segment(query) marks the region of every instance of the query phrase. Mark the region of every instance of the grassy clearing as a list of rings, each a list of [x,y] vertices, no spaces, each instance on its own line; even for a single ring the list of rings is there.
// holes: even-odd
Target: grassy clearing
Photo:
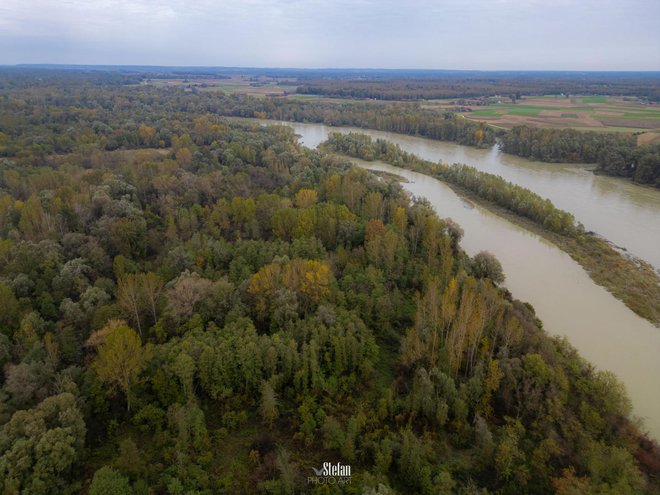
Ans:
[[[503,113],[498,111],[499,110],[491,109],[486,109],[484,110],[478,110],[471,112],[471,115],[494,117],[498,117],[503,115]]]
[[[591,108],[585,107],[556,107],[532,105],[496,104],[497,105],[489,106],[482,110],[478,110],[471,112],[474,115],[495,115],[499,116],[510,115],[537,116],[540,112],[545,110],[554,111],[591,111]]]
[[[642,133],[638,135],[638,144],[645,145],[647,144],[660,143],[660,130],[656,131]]]
[[[589,97],[584,97],[581,99],[583,103],[587,104],[594,103],[606,103],[608,102],[608,98],[604,96],[587,96]]]
[[[542,111],[548,109],[544,107],[532,106],[511,106],[504,109],[507,114],[512,115],[532,116],[536,116]]]

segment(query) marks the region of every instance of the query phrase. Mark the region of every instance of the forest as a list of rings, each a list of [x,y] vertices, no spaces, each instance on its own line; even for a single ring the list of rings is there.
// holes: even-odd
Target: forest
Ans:
[[[133,101],[148,102],[149,107],[173,111],[201,111],[230,116],[321,123],[333,126],[353,126],[455,142],[459,144],[485,148],[498,144],[505,153],[547,162],[597,163],[597,173],[630,178],[637,183],[660,187],[660,144],[638,146],[633,135],[625,134],[517,126],[509,130],[497,129],[484,123],[468,120],[455,113],[422,108],[415,102],[404,103],[299,101],[285,98],[262,98],[239,94],[227,95],[194,90],[190,95],[174,88],[163,89],[140,84],[144,77],[152,78],[198,76],[200,73],[151,68],[147,71],[84,71],[33,69],[0,70],[0,90],[16,92],[16,100],[4,102],[14,115],[31,110],[22,104],[23,98],[32,98],[37,87],[43,88],[39,97],[44,104],[64,105],[66,101],[75,109],[81,104],[88,110],[115,107],[118,103],[103,90],[111,87],[120,89],[124,99],[119,105],[130,105]],[[59,152],[71,149],[70,137],[61,133],[36,146],[29,134],[35,129],[23,129],[28,135],[20,134],[10,121],[6,121],[5,131],[0,130],[0,156],[12,157],[20,151]],[[105,133],[105,148],[111,150],[127,145],[144,146],[135,127]],[[76,100],[76,94],[62,91],[63,86],[80,88],[83,95],[82,101]],[[170,136],[158,130],[158,138],[166,147],[171,145]],[[211,72],[213,78],[224,77],[222,73]],[[386,81],[387,87],[396,87],[395,81]],[[0,116],[0,121],[13,118],[8,114]],[[505,80],[495,79],[499,85]]]
[[[302,148],[289,128],[240,123],[220,115],[258,113],[256,100],[103,82],[93,78],[64,77],[34,82],[3,80],[0,104],[0,485],[6,494],[328,494],[660,494],[660,449],[632,419],[626,391],[612,374],[596,370],[563,339],[548,336],[532,307],[501,287],[504,275],[497,260],[485,251],[471,258],[461,248],[461,228],[405,194],[397,182],[384,180],[327,151]],[[352,466],[351,484],[341,487],[309,485],[311,470],[329,460]],[[464,132],[479,145],[490,133],[443,116],[436,124],[437,132]],[[572,218],[559,218],[558,229],[573,228]]]
[[[382,100],[407,100],[461,98],[488,96],[519,97],[523,95],[572,94],[611,94],[644,97],[652,101],[660,101],[660,87],[655,79],[644,73],[619,74],[609,73],[564,73],[536,71],[527,72],[505,71],[447,71],[440,74],[431,72],[422,76],[414,72],[406,74],[389,73],[375,74],[363,74],[327,75],[322,78],[301,78],[297,93],[302,94],[313,94],[336,97],[371,98]]]
[[[463,98],[489,96],[519,97],[526,95],[543,95],[608,94],[643,98],[652,101],[660,101],[660,86],[658,82],[659,71],[623,72],[593,71],[535,71],[396,69],[335,68],[329,69],[163,66],[145,65],[88,65],[23,64],[1,68],[3,72],[11,72],[11,79],[27,77],[31,79],[38,77],[51,82],[55,74],[72,79],[85,79],[105,80],[113,78],[136,84],[147,78],[164,79],[224,79],[234,76],[246,76],[250,78],[269,77],[286,85],[295,85],[297,94],[310,94],[361,99],[400,100]]]
[[[654,268],[623,255],[607,241],[592,232],[586,232],[582,224],[576,222],[573,215],[556,207],[551,201],[521,186],[509,182],[500,177],[464,164],[433,163],[401,150],[397,145],[381,139],[372,140],[371,136],[355,133],[343,134],[333,133],[322,146],[329,151],[368,161],[377,160],[435,177],[451,186],[459,195],[472,199],[530,230],[534,231],[551,241],[574,258],[587,272],[594,282],[605,287],[637,314],[660,326],[660,276]]]
[[[335,103],[304,102],[282,99],[263,99],[238,96],[236,101],[227,100],[228,105],[224,111],[233,116],[263,118],[301,122],[314,122],[334,126],[352,126],[419,136],[434,139],[456,142],[460,144],[478,147],[489,147],[496,143],[496,133],[494,129],[484,124],[470,121],[450,112],[439,113],[431,110],[425,110],[414,104]]]
[[[360,103],[343,104],[308,102],[301,102],[279,98],[265,98],[198,91],[187,92],[179,88],[156,88],[152,86],[134,84],[123,74],[109,73],[107,85],[98,73],[84,74],[79,78],[65,71],[56,71],[52,80],[43,77],[45,73],[19,72],[20,76],[12,77],[13,72],[0,72],[0,88],[15,95],[13,99],[4,98],[3,107],[8,111],[0,115],[3,133],[0,137],[0,156],[14,156],[20,152],[66,152],[72,149],[74,139],[83,129],[70,128],[76,136],[59,132],[55,135],[42,119],[40,111],[24,103],[31,101],[60,108],[70,107],[75,116],[61,114],[57,123],[63,125],[62,119],[83,118],[93,125],[95,112],[112,109],[119,111],[135,104],[133,110],[153,125],[155,118],[153,112],[185,112],[218,114],[227,116],[324,123],[335,126],[354,126],[421,136],[480,147],[489,147],[495,143],[496,133],[491,127],[464,119],[450,112],[440,113],[421,109],[415,104],[399,105]],[[132,125],[123,129],[99,127],[103,122],[97,121],[94,131],[102,135],[105,149],[111,150],[126,146],[157,145],[163,147],[171,146],[171,136],[158,127],[152,141],[145,143],[139,135],[137,126]],[[30,119],[36,126],[26,126],[24,121],[16,122],[17,115]],[[48,138],[35,143],[34,132]],[[74,87],[79,93],[63,90]],[[109,92],[110,88],[117,88],[115,93]]]
[[[509,130],[497,129],[484,123],[471,121],[451,112],[439,112],[421,108],[415,103],[396,104],[303,102],[278,98],[267,99],[242,96],[235,96],[226,100],[221,111],[227,115],[304,122],[314,122],[334,126],[351,126],[393,132],[453,142],[460,144],[484,148],[498,144],[503,152],[544,162],[597,163],[597,173],[630,178],[637,183],[660,187],[660,144],[637,145],[635,135],[612,132],[600,132],[516,126]]]

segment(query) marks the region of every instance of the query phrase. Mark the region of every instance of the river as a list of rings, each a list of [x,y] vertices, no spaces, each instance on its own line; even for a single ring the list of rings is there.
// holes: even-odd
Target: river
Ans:
[[[431,177],[378,162],[354,161],[362,167],[394,173],[410,180],[402,186],[416,196],[426,197],[441,217],[452,217],[466,232],[460,245],[471,255],[481,250],[489,250],[501,261],[506,277],[505,286],[518,298],[531,303],[550,334],[566,336],[582,355],[600,369],[613,371],[625,385],[632,402],[635,415],[643,419],[645,427],[656,439],[660,439],[660,358],[660,330],[634,313],[603,288],[595,284],[578,264],[556,246],[541,237],[457,196],[448,186]],[[560,193],[564,187],[569,191],[587,188],[591,201],[606,203],[595,209],[605,219],[614,214],[606,205],[612,202],[620,204],[616,211],[653,210],[653,198],[626,205],[626,194],[640,198],[660,196],[658,192],[639,188],[639,193],[629,190],[633,185],[607,178],[594,176],[583,168],[566,165],[548,165],[504,156],[496,151],[483,151],[446,143],[382,132],[330,127],[318,124],[285,123],[292,127],[306,146],[315,147],[332,132],[358,131],[399,143],[403,149],[435,161],[462,162],[495,173],[513,163],[511,174],[528,178],[536,176],[540,187]],[[650,233],[645,241],[660,247],[660,240],[656,244]],[[528,185],[535,192],[544,194],[539,188]],[[660,200],[655,218],[660,220]],[[570,206],[559,206],[573,212]],[[635,222],[628,220],[622,227]],[[542,184],[554,181],[554,186]],[[588,228],[596,228],[585,222]]]
[[[596,165],[536,162],[500,152],[496,147],[484,150],[448,142],[373,130],[287,122],[309,147],[315,147],[332,132],[357,132],[384,139],[397,144],[404,150],[429,161],[449,163],[465,163],[483,171],[499,175],[511,182],[525,187],[545,198],[550,199],[557,207],[573,214],[587,229],[597,233],[636,256],[648,262],[660,270],[660,190],[641,186],[624,179],[593,174],[590,170]]]

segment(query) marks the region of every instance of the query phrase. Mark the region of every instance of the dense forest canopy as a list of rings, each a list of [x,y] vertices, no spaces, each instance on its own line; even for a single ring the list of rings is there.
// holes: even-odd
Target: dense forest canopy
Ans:
[[[501,288],[501,267],[487,252],[470,259],[460,247],[461,229],[420,201],[412,201],[397,184],[353,167],[344,158],[299,146],[290,128],[241,124],[219,115],[258,112],[255,99],[62,79],[31,84],[4,80],[0,100],[0,478],[4,494],[85,494],[340,493],[340,488],[309,485],[307,479],[325,460],[352,465],[352,480],[343,493],[658,494],[660,451],[630,419],[630,403],[613,375],[593,369],[565,340],[548,337],[532,308]],[[437,123],[438,132],[463,132],[450,118]]]
[[[411,74],[407,75],[348,77],[318,78],[303,79],[297,89],[299,94],[314,94],[337,97],[368,98],[383,100],[407,100],[461,98],[492,96],[520,97],[524,95],[571,94],[605,94],[644,97],[652,101],[660,101],[660,80],[657,73],[613,73],[499,72],[473,72],[464,73],[460,71],[422,77]]]
[[[0,116],[4,135],[0,156],[14,156],[20,151],[33,149],[35,132],[47,133],[49,142],[40,143],[48,153],[72,150],[75,137],[90,129],[73,126],[54,129],[56,125],[65,126],[67,118],[74,125],[77,119],[83,119],[88,123],[103,123],[96,115],[117,111],[124,115],[129,125],[123,128],[93,127],[94,133],[100,136],[105,149],[115,149],[129,143],[133,146],[155,144],[167,147],[171,145],[171,137],[165,129],[158,128],[155,141],[148,143],[140,142],[136,117],[153,126],[158,122],[158,114],[164,112],[205,112],[233,116],[266,118],[284,120],[322,122],[331,125],[351,125],[425,136],[430,138],[447,140],[474,146],[489,146],[495,143],[495,132],[487,126],[463,119],[451,113],[442,114],[420,109],[413,105],[403,106],[360,104],[313,104],[280,99],[250,97],[242,95],[227,96],[203,91],[189,93],[177,88],[156,88],[152,86],[127,85],[116,91],[91,81],[86,83],[78,82],[65,88],[77,88],[73,91],[51,86],[40,88],[25,86],[27,81],[14,88],[11,81],[4,81],[13,98],[5,97],[0,103],[3,112]],[[43,107],[58,109],[58,115],[54,122],[42,121],[48,117]],[[53,136],[53,130],[69,129],[69,135],[59,132]]]
[[[17,105],[16,101],[62,106],[96,111],[114,109],[118,110],[135,100],[148,105],[149,110],[203,111],[225,115],[320,123],[336,126],[353,126],[420,136],[479,147],[488,147],[500,140],[503,152],[547,162],[597,163],[599,173],[630,178],[637,182],[660,187],[660,144],[637,146],[634,135],[620,133],[588,132],[569,129],[546,129],[519,125],[508,131],[470,120],[450,112],[425,109],[415,103],[333,102],[329,103],[297,101],[285,98],[260,98],[237,94],[226,96],[194,89],[190,95],[177,88],[157,88],[141,85],[145,78],[225,77],[234,71],[208,68],[189,69],[128,67],[58,70],[33,67],[0,70],[0,90],[12,92],[15,101],[3,100],[8,104],[0,119],[35,118],[20,112],[31,111],[33,107]],[[641,74],[626,74],[610,75],[603,73],[602,78],[609,91],[614,91],[616,81],[642,88],[655,88],[657,78]],[[5,122],[6,129],[13,132],[0,134],[0,156],[12,156],[19,150],[25,150],[25,138],[12,143],[9,137],[22,138],[11,119]],[[129,128],[123,133],[116,129],[105,146],[114,150],[128,140],[138,144],[134,128]],[[299,71],[245,69],[247,74],[300,75]],[[501,90],[508,73],[494,73],[489,81]],[[537,88],[544,76],[521,76],[517,78]],[[455,87],[466,88],[456,74],[450,73],[445,76]],[[334,74],[332,81],[343,82],[352,72]],[[398,88],[396,80],[386,80],[379,83],[388,88]],[[557,79],[577,83],[583,79],[574,75]],[[106,93],[107,87],[122,89],[115,94]],[[477,95],[490,94],[484,88],[475,89]],[[75,88],[84,96],[80,100],[70,88]],[[411,94],[412,86],[406,82],[402,87]],[[168,136],[164,133],[164,146],[170,146]],[[382,78],[377,71],[371,77]],[[425,77],[422,84],[432,84]],[[114,100],[119,93],[124,100]],[[64,135],[52,139],[63,140]]]

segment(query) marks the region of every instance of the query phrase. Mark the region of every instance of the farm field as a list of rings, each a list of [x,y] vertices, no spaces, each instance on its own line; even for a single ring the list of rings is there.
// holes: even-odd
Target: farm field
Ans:
[[[587,130],[613,132],[637,132],[640,144],[648,144],[652,142],[660,142],[660,105],[644,103],[635,99],[605,96],[574,96],[570,97],[554,96],[544,96],[542,97],[525,97],[514,103],[502,100],[487,105],[469,106],[472,111],[463,113],[466,118],[481,121],[504,128],[509,128],[519,124],[540,127],[573,128]]]
[[[585,131],[636,133],[639,144],[650,144],[660,142],[660,105],[645,103],[633,97],[593,96],[575,96],[567,97],[555,95],[523,97],[514,103],[507,99],[488,98],[486,105],[482,98],[463,100],[449,99],[425,100],[414,102],[393,100],[389,101],[351,98],[342,98],[294,93],[285,96],[289,99],[313,103],[347,103],[366,102],[414,105],[430,110],[459,112],[467,119],[485,122],[493,126],[507,129],[519,125],[526,125],[534,127],[573,128]]]

